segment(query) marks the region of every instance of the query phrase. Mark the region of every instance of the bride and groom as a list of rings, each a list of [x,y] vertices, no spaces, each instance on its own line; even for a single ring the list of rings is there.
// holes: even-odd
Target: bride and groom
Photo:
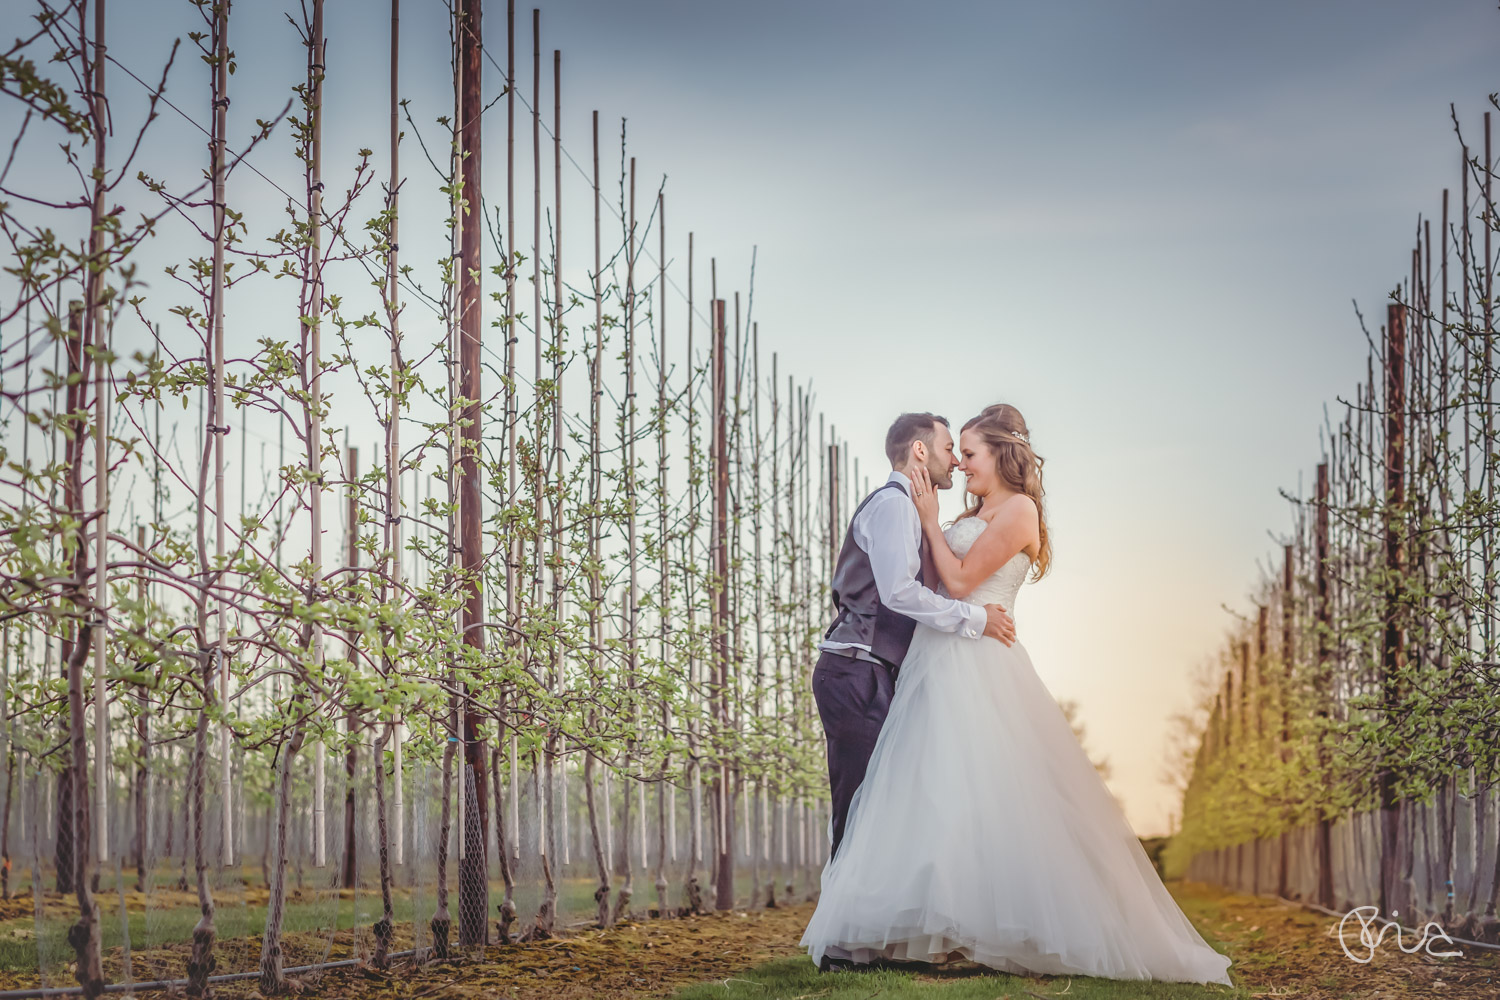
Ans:
[[[1007,614],[1026,576],[1044,574],[1052,557],[1042,502],[1042,459],[1031,450],[1027,425],[1014,406],[992,405],[962,426],[957,454],[946,420],[931,414],[903,414],[891,427],[885,444],[892,475],[854,511],[830,586],[838,612],[823,642],[811,683],[826,735],[832,800],[831,850],[817,907],[801,942],[823,970],[891,961],[943,962],[953,954],[1003,972],[1227,984],[1229,960],[1206,943],[1172,899],[1058,705],[1036,674]],[[936,490],[950,487],[955,466],[964,473],[971,506],[945,531],[939,526]]]

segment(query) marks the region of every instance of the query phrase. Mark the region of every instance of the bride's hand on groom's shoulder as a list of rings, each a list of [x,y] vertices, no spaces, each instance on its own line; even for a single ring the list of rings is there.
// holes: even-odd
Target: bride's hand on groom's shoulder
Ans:
[[[938,518],[938,499],[927,469],[919,468],[907,474],[912,483],[912,501],[924,526],[936,525]]]

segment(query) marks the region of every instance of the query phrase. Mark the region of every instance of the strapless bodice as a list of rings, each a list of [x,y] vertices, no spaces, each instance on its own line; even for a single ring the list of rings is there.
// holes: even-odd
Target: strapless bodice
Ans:
[[[1014,617],[1016,597],[1032,567],[1030,557],[1024,552],[1019,552],[975,588],[964,600],[974,604],[1000,604]],[[987,523],[977,516],[962,519],[945,529],[944,534],[950,548],[960,559],[964,558],[974,543],[987,527]],[[940,588],[945,594],[947,588]]]

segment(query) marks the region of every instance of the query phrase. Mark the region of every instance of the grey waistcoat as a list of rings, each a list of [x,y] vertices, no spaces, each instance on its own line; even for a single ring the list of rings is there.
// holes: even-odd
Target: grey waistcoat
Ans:
[[[902,489],[897,483],[888,482],[869,495],[854,512],[839,553],[831,584],[831,595],[837,614],[825,636],[826,641],[868,644],[872,655],[893,667],[899,667],[913,636],[917,622],[881,604],[868,554],[852,538],[853,521],[882,489]],[[924,579],[930,562],[925,534],[919,544]]]

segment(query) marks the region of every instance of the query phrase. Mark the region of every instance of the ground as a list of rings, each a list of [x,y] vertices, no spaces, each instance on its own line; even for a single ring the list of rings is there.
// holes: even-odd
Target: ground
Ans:
[[[1224,892],[1201,884],[1173,882],[1168,887],[1209,942],[1233,958],[1234,987],[1128,982],[1066,977],[1021,977],[993,974],[967,963],[868,973],[818,973],[796,945],[813,907],[807,903],[771,910],[741,911],[675,920],[633,922],[607,932],[586,929],[556,940],[489,949],[483,960],[400,965],[386,974],[367,968],[336,970],[296,984],[304,995],[355,1000],[457,1000],[474,997],[528,1000],[635,1000],[672,997],[682,1000],[895,1000],[932,997],[936,1000],[1017,1000],[1064,995],[1081,1000],[1220,997],[1391,1000],[1421,997],[1500,998],[1500,955],[1461,945],[1434,944],[1432,951],[1463,950],[1462,958],[1440,958],[1404,953],[1390,934],[1367,965],[1354,962],[1340,949],[1335,919],[1277,901]],[[178,950],[156,949],[136,954],[137,973],[182,962]],[[220,987],[221,997],[254,997],[253,982]],[[1409,938],[1402,944],[1420,952]]]

